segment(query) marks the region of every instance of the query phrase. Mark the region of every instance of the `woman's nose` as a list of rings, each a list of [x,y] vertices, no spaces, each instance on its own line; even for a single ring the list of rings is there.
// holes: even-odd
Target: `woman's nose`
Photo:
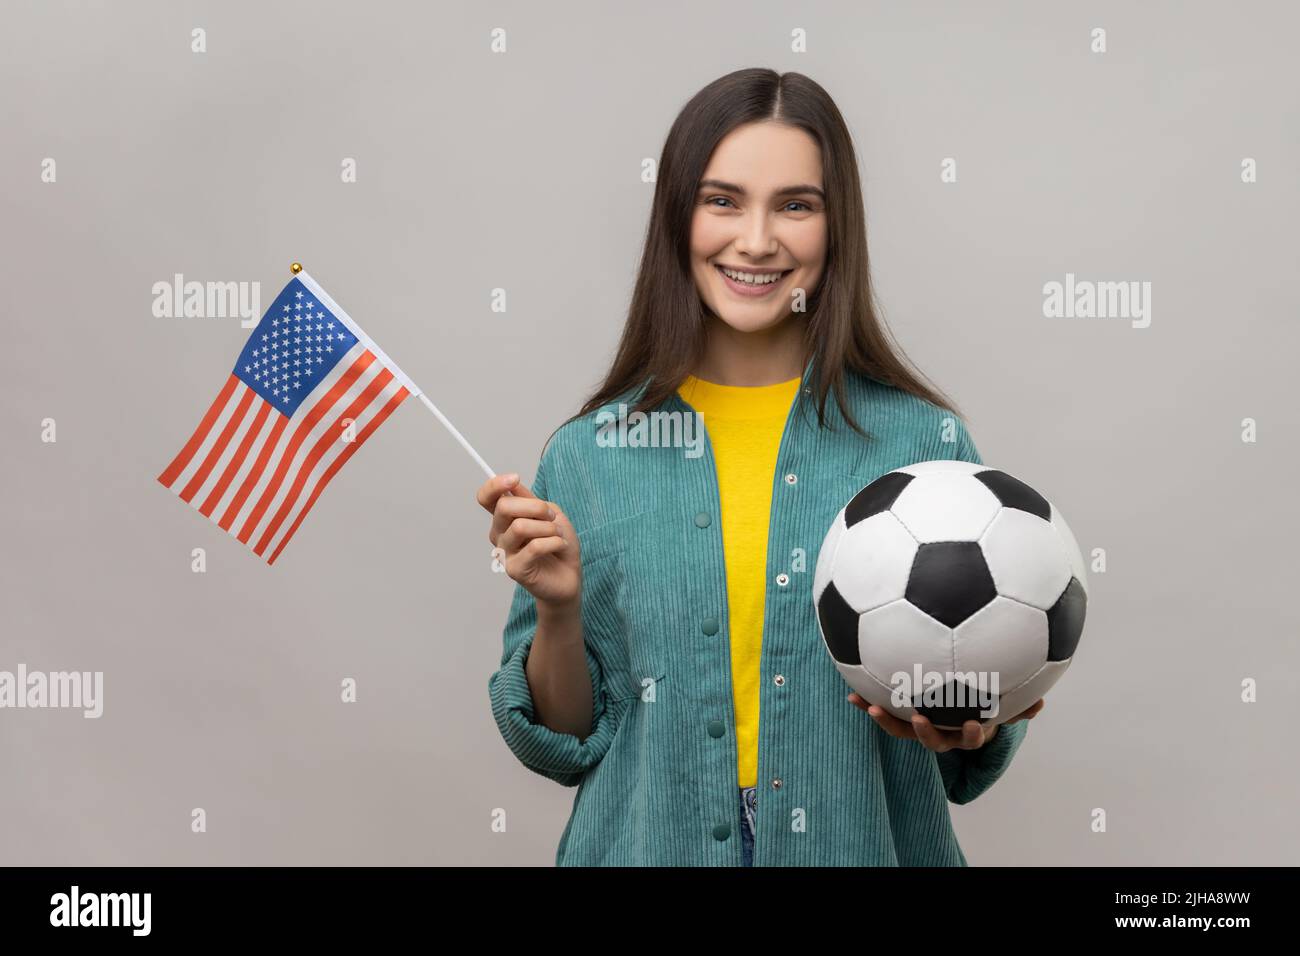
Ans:
[[[743,221],[735,243],[737,250],[753,257],[762,257],[774,253],[777,248],[776,238],[768,217],[765,212],[749,213]]]

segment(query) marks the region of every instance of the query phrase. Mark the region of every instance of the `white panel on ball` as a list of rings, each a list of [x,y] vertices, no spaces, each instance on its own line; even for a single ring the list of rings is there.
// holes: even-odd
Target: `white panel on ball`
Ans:
[[[988,470],[988,466],[957,460],[932,460],[914,464],[894,470],[917,476],[933,474],[952,473],[968,475],[981,471]]]
[[[1005,597],[998,596],[954,629],[955,667],[957,671],[997,672],[999,692],[1003,693],[1019,685],[1038,671],[1046,661],[1049,647],[1048,619],[1045,612]]]
[[[836,589],[852,609],[861,613],[899,599],[905,594],[908,577],[918,546],[916,541],[891,513],[886,511],[877,514],[848,528],[838,542],[832,573]]]
[[[1065,672],[1071,661],[1054,661],[1045,663],[1041,671],[1019,687],[1003,693],[999,703],[999,713],[994,722],[1001,723],[1016,716],[1045,696],[1050,689]]]
[[[1072,532],[1061,513],[1052,504],[1051,509],[1051,521],[1061,538],[1074,577],[1078,579],[1086,596],[1088,592],[1088,586],[1085,562],[1080,549]]]
[[[920,544],[945,541],[977,541],[1002,507],[997,497],[981,482],[964,473],[925,474],[914,479],[903,489],[890,509]]]
[[[858,638],[860,659],[864,668],[887,686],[891,686],[893,674],[900,671],[911,674],[918,663],[925,670],[947,671],[953,668],[953,638],[951,629],[905,600],[899,600],[861,615],[858,624]]]
[[[892,687],[878,680],[863,668],[858,666],[833,662],[836,668],[848,685],[869,703],[883,707],[894,716],[909,721],[915,710],[910,705],[905,707],[896,707],[892,700]]]
[[[1013,508],[1003,508],[979,542],[998,593],[1045,610],[1051,608],[1067,586],[1071,573],[1059,533],[1050,523],[1035,515]]]

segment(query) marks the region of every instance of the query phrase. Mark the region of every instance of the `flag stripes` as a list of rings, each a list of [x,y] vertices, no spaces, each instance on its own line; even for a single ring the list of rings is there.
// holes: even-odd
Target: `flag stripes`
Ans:
[[[240,383],[238,378],[232,373],[200,422],[194,433],[166,470],[159,477],[159,481],[168,487],[172,486],[176,478],[192,459],[197,449],[203,442],[219,414],[226,406],[231,394]]]
[[[232,374],[183,448],[158,478],[160,483],[272,564],[334,475],[355,451],[411,392],[359,340],[313,388],[289,417]]]
[[[357,449],[410,394],[406,387],[395,381],[389,386],[396,389],[381,407],[357,434],[356,439],[345,447],[321,473],[311,493],[298,511],[296,516],[268,559],[268,563],[273,563],[312,507],[324,488]],[[387,386],[381,398],[389,392]],[[369,407],[375,408],[377,402]]]

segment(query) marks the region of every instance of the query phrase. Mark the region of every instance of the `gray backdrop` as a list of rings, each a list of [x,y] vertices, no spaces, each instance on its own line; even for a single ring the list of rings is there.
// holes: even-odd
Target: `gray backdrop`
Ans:
[[[0,24],[3,504],[0,508],[0,669],[103,671],[104,714],[96,721],[71,710],[0,710],[0,862],[20,864],[550,864],[574,794],[522,769],[498,737],[487,697],[512,584],[489,570],[486,516],[472,500],[482,475],[420,404],[409,400],[340,474],[271,569],[155,483],[227,374],[248,332],[233,318],[155,318],[151,285],[172,279],[260,282],[265,309],[298,259],[465,432],[495,469],[532,476],[543,441],[605,370],[625,314],[653,188],[639,178],[688,96],[726,71],[755,64],[810,74],[838,100],[861,150],[876,279],[886,316],[909,355],[962,405],[984,459],[1027,479],[1061,506],[1087,553],[1104,548],[1081,650],[1005,777],[976,803],[952,811],[972,864],[1277,864],[1297,861],[1297,705],[1295,293],[1298,135],[1295,45],[1300,15],[1286,3],[844,3],[684,4],[5,3]],[[1043,318],[1043,285],[1066,277],[1152,283],[1152,320]],[[340,702],[340,681],[357,680],[358,702]],[[958,160],[958,182],[940,182],[945,157]],[[507,53],[489,51],[494,27],[506,29]],[[190,571],[194,547],[207,549],[207,573]],[[1241,702],[1244,679],[1258,680],[1258,703]],[[489,309],[496,287],[508,290],[508,312]],[[340,181],[344,158],[357,160],[357,183]],[[1258,182],[1242,183],[1243,159],[1257,161]],[[794,29],[807,30],[807,53],[790,50]],[[206,30],[206,53],[191,52],[193,28]],[[1258,441],[1242,442],[1242,419],[1256,420]],[[1096,27],[1106,29],[1107,53],[1090,51]],[[206,811],[207,832],[191,832],[193,808]],[[40,440],[44,419],[56,420],[57,442]],[[56,182],[41,182],[44,159],[56,160]]]

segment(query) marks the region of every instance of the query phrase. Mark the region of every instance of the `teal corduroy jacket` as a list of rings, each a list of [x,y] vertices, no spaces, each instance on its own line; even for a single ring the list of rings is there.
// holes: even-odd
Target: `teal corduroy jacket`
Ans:
[[[742,862],[727,605],[718,486],[711,447],[692,457],[684,447],[619,447],[608,423],[620,401],[630,408],[637,392],[558,428],[544,449],[531,489],[565,511],[579,535],[583,575],[582,611],[587,660],[593,688],[593,731],[583,740],[537,723],[524,668],[536,627],[536,600],[517,583],[507,617],[501,666],[488,680],[492,710],[506,745],[527,768],[578,790],[556,854],[556,865],[636,865],[739,866]],[[873,379],[850,374],[846,384],[850,409],[873,441],[850,429],[832,398],[826,405],[828,429],[818,425],[809,364],[780,441],[769,529],[768,584],[761,655],[761,688],[754,866],[966,866],[947,807],[976,799],[1002,775],[1025,736],[1029,721],[1003,726],[984,748],[934,753],[918,741],[893,738],[846,698],[850,689],[836,670],[820,636],[811,596],[817,553],[834,516],[860,488],[888,471],[923,460],[954,459],[983,463],[965,427],[954,414]],[[695,415],[676,394],[657,410]]]

